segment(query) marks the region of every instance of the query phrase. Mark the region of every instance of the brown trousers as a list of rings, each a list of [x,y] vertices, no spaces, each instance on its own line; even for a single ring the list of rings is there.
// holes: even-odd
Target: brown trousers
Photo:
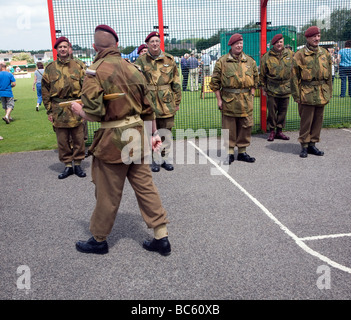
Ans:
[[[90,224],[90,232],[97,238],[106,238],[111,232],[118,210],[122,196],[125,179],[127,178],[135,193],[141,214],[146,224],[150,228],[155,228],[163,224],[168,223],[167,214],[162,205],[158,191],[152,180],[152,174],[148,164],[108,164],[93,156],[92,167],[92,180],[95,185],[96,206],[91,217]]]
[[[267,107],[268,111],[267,120],[267,129],[270,130],[274,130],[275,128],[279,128],[281,129],[285,127],[286,117],[287,112],[289,103],[289,97],[283,98],[275,97],[268,95],[267,100]]]
[[[78,126],[73,128],[55,128],[58,146],[59,160],[66,164],[70,163],[73,161],[82,161],[85,157],[84,127],[82,123]],[[72,141],[73,148],[71,148],[70,141]]]
[[[320,135],[323,123],[323,119],[324,105],[311,105],[299,104],[298,109],[300,117],[300,128],[298,141],[305,146],[311,143],[315,143],[320,141]]]
[[[161,154],[157,153],[153,153],[153,157],[155,162],[158,164],[162,164],[163,160],[163,159],[167,161],[172,162],[169,158],[169,155],[171,151],[172,142],[172,138],[168,139],[165,139],[165,137],[162,137],[162,150]],[[171,132],[170,133],[169,137],[171,137],[171,133],[172,129],[174,126],[174,116],[167,118],[158,118],[156,119],[156,123],[157,129],[167,129]]]
[[[226,140],[224,143],[225,147],[230,150],[231,149],[233,150],[236,145],[239,148],[244,149],[250,145],[251,139],[251,132],[253,124],[253,120],[252,116],[246,117],[229,117],[222,114],[222,129],[229,129],[229,144]]]

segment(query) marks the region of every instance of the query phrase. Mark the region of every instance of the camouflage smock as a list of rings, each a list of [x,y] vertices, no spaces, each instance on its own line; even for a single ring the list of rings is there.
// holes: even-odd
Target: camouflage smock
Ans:
[[[117,164],[118,163],[127,163],[130,159],[134,157],[142,159],[148,150],[144,150],[144,124],[143,120],[154,120],[155,116],[150,101],[150,96],[144,76],[134,65],[122,58],[118,48],[108,48],[98,53],[93,64],[87,69],[82,91],[83,110],[92,120],[107,123],[111,123],[114,121],[121,121],[124,123],[118,127],[108,128],[101,128],[95,132],[93,141],[89,150],[94,156],[107,163]],[[139,133],[135,138],[135,146],[127,156],[128,159],[122,157],[122,150],[132,140],[122,141],[122,133],[129,128],[136,129]],[[104,101],[102,96],[112,93],[126,93],[123,97],[114,100]],[[140,115],[141,119],[134,121]]]
[[[292,62],[293,56],[293,52],[287,48],[283,49],[281,53],[277,52],[272,48],[262,56],[260,64],[260,85],[263,86],[268,95],[275,97],[283,98],[288,97],[291,93],[290,83]]]
[[[301,104],[314,105],[324,105],[328,103],[332,95],[332,74],[331,70],[332,62],[331,57],[328,51],[322,47],[318,47],[317,51],[310,50],[306,45],[305,47],[296,52],[293,58],[293,62],[291,84],[292,95],[295,101],[300,101]]]
[[[212,91],[221,90],[222,106],[222,113],[227,116],[234,117],[245,117],[253,115],[253,98],[251,94],[251,89],[257,87],[259,79],[257,67],[255,60],[251,57],[242,52],[238,58],[233,57],[230,52],[229,53],[219,58],[216,63],[214,69],[209,85]],[[243,92],[233,92],[233,89],[239,89]]]
[[[152,102],[155,107],[156,118],[166,118],[174,116],[176,112],[175,107],[179,105],[181,101],[181,86],[177,66],[172,55],[161,51],[160,55],[155,58],[151,56],[149,52],[139,57],[135,62],[136,65],[140,67],[147,81],[151,94]]]
[[[80,99],[82,86],[85,75],[85,68],[82,62],[78,62],[74,59],[70,59],[64,61],[59,58],[55,61],[49,63],[45,69],[42,79],[42,93],[43,103],[47,111],[47,114],[53,116],[53,123],[54,127],[63,128],[69,128],[76,127],[82,123],[82,119],[71,111],[70,107],[60,107],[58,103],[71,100]]]

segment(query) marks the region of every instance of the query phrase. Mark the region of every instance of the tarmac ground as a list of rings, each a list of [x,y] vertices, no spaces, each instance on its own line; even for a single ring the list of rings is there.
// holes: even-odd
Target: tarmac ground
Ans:
[[[0,207],[0,300],[129,300],[136,301],[149,300],[179,301],[184,300],[299,300],[349,300],[351,296],[351,209],[350,190],[351,129],[323,129],[318,147],[326,153],[323,157],[311,155],[304,159],[299,157],[300,146],[297,140],[298,132],[285,132],[291,139],[287,141],[277,140],[268,143],[266,134],[254,135],[247,152],[257,160],[253,163],[235,161],[227,168],[220,164],[225,157],[219,140],[212,138],[190,139],[174,142],[174,157],[179,156],[173,172],[162,170],[152,174],[169,217],[169,236],[173,253],[167,257],[143,249],[142,241],[153,237],[153,231],[147,228],[141,217],[134,193],[127,181],[113,230],[108,238],[109,253],[105,255],[83,254],[75,250],[75,241],[89,239],[89,220],[95,205],[94,186],[91,180],[91,156],[82,162],[82,167],[88,173],[86,178],[71,176],[64,180],[56,179],[64,166],[58,161],[58,150],[0,154],[1,180]],[[185,161],[180,160],[180,150],[184,151]]]

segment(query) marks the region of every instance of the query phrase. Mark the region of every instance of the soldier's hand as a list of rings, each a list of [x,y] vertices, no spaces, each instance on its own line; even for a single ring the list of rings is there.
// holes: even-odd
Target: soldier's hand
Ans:
[[[48,115],[48,119],[52,124],[53,122],[53,116],[52,115]]]
[[[178,111],[179,109],[179,105],[176,105],[175,107],[175,111]]]
[[[82,105],[76,102],[72,102],[71,105],[71,109],[73,112],[74,113],[78,115],[79,116],[82,109]]]
[[[263,96],[267,96],[267,95],[266,91],[262,88],[262,94]]]
[[[221,111],[222,109],[222,100],[218,100],[218,104],[217,102],[218,106],[218,107]]]
[[[151,142],[152,148],[153,151],[158,152],[160,151],[162,145],[162,141],[159,135],[158,134],[154,134],[151,138]]]

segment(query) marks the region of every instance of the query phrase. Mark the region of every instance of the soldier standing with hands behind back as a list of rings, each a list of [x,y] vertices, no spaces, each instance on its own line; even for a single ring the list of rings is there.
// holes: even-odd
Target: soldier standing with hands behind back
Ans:
[[[160,50],[160,36],[158,32],[152,32],[145,38],[148,48],[147,53],[139,57],[135,62],[141,69],[145,77],[148,84],[148,88],[151,92],[152,102],[155,107],[157,129],[167,129],[171,132],[163,139],[162,159],[157,153],[154,153],[152,167],[152,172],[159,172],[161,166],[168,171],[175,169],[170,162],[169,156],[172,136],[171,131],[174,126],[174,118],[176,113],[179,109],[179,105],[181,101],[181,86],[177,66],[173,56]]]
[[[298,108],[300,117],[300,129],[298,141],[301,145],[300,157],[305,158],[310,154],[319,156],[323,156],[324,152],[318,149],[315,144],[320,141],[320,134],[322,129],[324,108],[332,96],[332,74],[331,69],[332,61],[330,53],[325,49],[319,46],[321,36],[320,29],[316,26],[312,26],[306,30],[305,35],[307,43],[304,47],[295,53],[293,61],[291,84],[292,95],[294,99],[298,104]]]
[[[219,58],[215,65],[210,84],[210,88],[216,95],[218,107],[222,113],[222,129],[229,129],[229,143],[225,143],[229,153],[224,163],[229,166],[234,160],[234,148],[238,146],[238,161],[255,162],[255,158],[249,156],[246,152],[246,148],[250,145],[251,139],[251,132],[253,124],[253,103],[255,92],[259,79],[257,67],[255,60],[243,52],[243,37],[239,34],[233,34],[229,40],[228,44],[231,48],[229,53]]]
[[[82,118],[74,114],[69,107],[61,107],[58,103],[73,100],[80,99],[82,86],[85,74],[84,65],[80,63],[70,57],[69,49],[70,45],[69,40],[65,37],[61,37],[56,40],[54,47],[57,51],[58,58],[46,66],[42,79],[42,96],[44,105],[47,111],[48,119],[53,125],[57,139],[59,156],[59,160],[65,164],[65,169],[57,178],[64,179],[75,173],[78,177],[86,177],[86,173],[81,169],[81,162],[85,157],[84,127]],[[71,136],[73,148],[71,148],[70,141]]]
[[[262,56],[260,66],[260,83],[263,87],[263,94],[267,96],[267,105],[268,109],[267,126],[270,133],[267,141],[274,141],[274,138],[285,140],[289,140],[290,138],[283,134],[282,130],[285,126],[286,116],[289,103],[289,98],[291,93],[290,82],[293,53],[290,49],[284,48],[284,39],[282,34],[276,34],[271,41],[272,48]]]

